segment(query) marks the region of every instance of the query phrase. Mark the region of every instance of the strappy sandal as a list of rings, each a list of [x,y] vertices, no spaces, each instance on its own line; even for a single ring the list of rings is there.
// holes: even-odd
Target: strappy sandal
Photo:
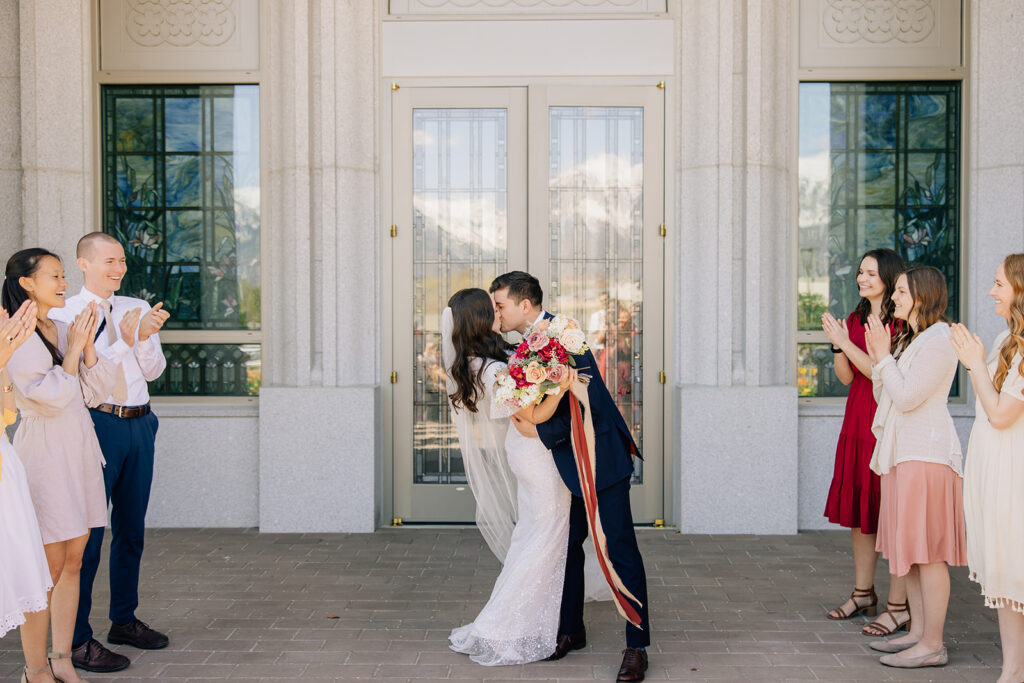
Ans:
[[[878,600],[873,586],[868,589],[860,589],[855,587],[849,599],[854,603],[855,608],[849,613],[843,610],[845,603],[827,613],[828,618],[834,620],[846,620],[863,613],[874,618],[877,612],[877,604]],[[865,604],[858,603],[858,598],[869,598],[869,602]]]
[[[48,654],[48,659],[52,661],[58,659],[71,659],[71,652],[62,652],[50,651]],[[51,674],[56,682],[57,683],[65,683],[63,680],[52,674],[52,664],[51,666]],[[81,679],[81,683],[90,683],[85,679]]]
[[[875,620],[862,628],[862,634],[867,636],[876,637],[881,637],[890,635],[902,629],[910,631],[912,621],[908,602],[900,603],[893,603],[887,601],[886,608]],[[893,628],[880,623],[882,619],[885,615],[889,615],[889,618],[893,624]],[[906,620],[900,621],[895,617],[895,613],[907,612],[907,616]]]
[[[20,683],[29,683],[28,678],[29,674],[33,676],[49,672],[52,680],[59,680],[53,677],[53,673],[48,663],[47,666],[35,668],[31,668],[25,667],[21,676]]]

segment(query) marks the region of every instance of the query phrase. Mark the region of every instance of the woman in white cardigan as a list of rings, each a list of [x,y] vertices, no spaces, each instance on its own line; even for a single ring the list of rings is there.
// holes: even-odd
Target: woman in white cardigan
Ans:
[[[881,476],[881,501],[877,548],[890,563],[890,573],[907,578],[908,597],[914,618],[910,632],[902,637],[870,644],[873,649],[888,653],[879,660],[885,665],[903,668],[942,666],[949,662],[943,636],[949,593],[948,565],[966,565],[962,480],[962,450],[946,403],[958,362],[950,341],[950,328],[944,317],[948,295],[943,274],[935,268],[926,266],[909,269],[898,278],[893,296],[896,317],[909,323],[893,342],[877,316],[869,317],[866,340],[878,406],[872,428],[878,438],[870,467]],[[898,360],[890,353],[893,343]]]

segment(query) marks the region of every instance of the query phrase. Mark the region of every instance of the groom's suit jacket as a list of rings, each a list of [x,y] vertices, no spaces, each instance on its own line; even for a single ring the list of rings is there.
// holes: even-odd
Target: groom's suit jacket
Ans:
[[[595,434],[596,464],[596,490],[601,491],[632,475],[634,469],[630,450],[641,456],[627,425],[615,404],[598,370],[598,365],[590,350],[574,357],[576,370],[591,376],[588,391]],[[548,421],[537,424],[538,435],[544,446],[551,450],[557,468],[565,484],[574,496],[582,496],[571,440],[571,421],[569,403],[567,398],[560,402],[553,416]],[[546,319],[555,317],[548,312]]]

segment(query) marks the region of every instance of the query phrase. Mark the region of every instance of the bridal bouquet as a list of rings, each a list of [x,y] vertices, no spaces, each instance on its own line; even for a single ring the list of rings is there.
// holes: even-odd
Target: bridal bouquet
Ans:
[[[509,360],[509,371],[498,375],[498,385],[494,399],[497,404],[517,410],[540,402],[545,394],[555,394],[560,390],[559,383],[564,380],[569,366],[575,367],[574,356],[588,350],[585,335],[575,319],[562,315],[544,320],[526,331],[526,335]]]

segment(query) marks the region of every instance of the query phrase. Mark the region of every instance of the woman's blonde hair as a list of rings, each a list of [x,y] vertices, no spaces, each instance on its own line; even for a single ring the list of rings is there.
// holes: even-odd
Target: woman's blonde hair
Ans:
[[[996,390],[1001,390],[1008,373],[1014,357],[1019,354],[1024,358],[1024,253],[1018,253],[1007,256],[1003,263],[1004,272],[1013,292],[1013,298],[1009,306],[1008,324],[1009,328],[1009,335],[1000,348],[998,366],[993,380]],[[1024,361],[1017,367],[1020,373],[1024,378]]]
[[[948,302],[947,287],[945,277],[940,270],[932,266],[914,266],[901,273],[906,276],[909,292],[914,304],[918,328],[916,333],[908,323],[895,337],[894,349],[904,350],[916,336],[937,322],[948,322],[945,313]]]

